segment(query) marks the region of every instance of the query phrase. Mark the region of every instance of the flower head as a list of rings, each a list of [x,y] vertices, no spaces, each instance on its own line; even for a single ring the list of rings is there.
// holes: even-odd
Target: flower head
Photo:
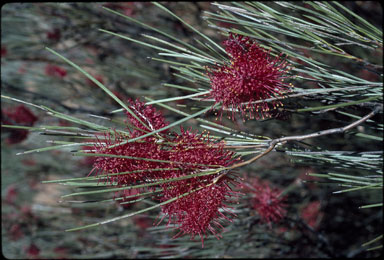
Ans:
[[[9,231],[9,235],[12,241],[13,240],[15,241],[18,240],[24,236],[24,232],[23,232],[20,224],[14,224],[10,227]]]
[[[7,109],[1,110],[2,116],[1,120],[3,124],[10,125],[17,125],[21,124],[24,126],[33,126],[38,119],[28,108],[23,105],[18,106]],[[7,140],[8,144],[14,144],[19,143],[26,139],[29,133],[27,130],[19,129],[6,130],[11,133]]]
[[[323,212],[321,212],[321,205],[320,201],[314,201],[309,203],[303,208],[302,209],[300,213],[301,215],[301,217],[305,223],[314,229],[317,229],[323,216]]]
[[[196,235],[200,236],[203,247],[204,238],[208,236],[208,232],[219,238],[221,237],[220,233],[225,229],[220,222],[223,220],[231,221],[231,217],[235,216],[226,204],[230,202],[229,199],[235,195],[226,181],[221,181],[215,184],[209,185],[203,183],[199,183],[195,181],[192,183],[188,183],[177,181],[172,184],[177,187],[173,189],[168,187],[169,191],[164,193],[164,201],[172,198],[176,198],[184,194],[189,194],[184,197],[182,197],[175,201],[164,205],[162,208],[163,218],[168,215],[167,227],[173,226],[179,232],[173,237],[175,238],[186,234],[190,235],[192,240]],[[189,185],[200,187],[202,189],[191,190]]]
[[[206,175],[198,174],[205,170],[229,166],[234,162],[233,153],[225,150],[222,143],[215,143],[209,140],[208,134],[206,136],[181,129],[181,134],[174,139],[175,144],[170,151],[170,160],[176,163],[181,170],[169,172],[169,178],[178,178],[190,175],[195,174],[195,177],[162,184],[163,191],[161,201],[166,201],[174,198],[181,197],[177,200],[169,203],[162,206],[163,217],[168,216],[167,226],[172,226],[179,231],[175,237],[187,234],[193,239],[196,235],[200,236],[203,244],[204,239],[207,235],[207,231],[220,238],[220,234],[224,227],[218,222],[222,219],[230,220],[232,215],[226,204],[236,195],[228,184],[234,181],[228,177],[226,177],[217,182],[213,182],[216,175]],[[228,213],[228,216],[224,215],[220,210],[221,209]]]
[[[107,156],[95,156],[94,169],[107,173],[110,181],[123,186],[146,182],[159,182],[156,186],[160,192],[156,198],[162,202],[171,201],[162,205],[163,218],[168,217],[167,226],[172,226],[179,231],[175,238],[188,233],[193,238],[197,235],[201,237],[202,241],[209,232],[219,238],[223,227],[219,221],[225,219],[230,220],[231,212],[226,204],[232,202],[230,199],[236,196],[229,184],[234,182],[232,178],[226,175],[222,178],[216,180],[217,174],[205,174],[221,168],[229,166],[237,160],[233,158],[234,153],[226,150],[223,142],[216,142],[210,139],[208,134],[194,132],[181,128],[180,133],[164,131],[158,136],[149,136],[133,142],[127,142],[130,138],[140,136],[146,132],[161,129],[168,124],[162,115],[151,106],[146,106],[141,102],[137,100],[134,102],[130,101],[130,108],[135,115],[127,112],[127,121],[130,125],[129,135],[118,132],[104,134],[95,147],[95,153],[109,155]],[[123,196],[137,197],[127,193]],[[224,214],[222,210],[229,213]]]
[[[109,3],[103,4],[103,6],[114,9],[118,9],[118,10],[123,12],[124,15],[129,16],[134,16],[135,12],[135,2],[112,2],[114,3]]]
[[[251,205],[258,213],[260,217],[262,222],[268,223],[269,225],[273,222],[277,222],[281,220],[285,216],[286,212],[285,208],[286,206],[283,202],[285,199],[285,197],[281,197],[281,191],[277,188],[272,188],[267,182],[263,182],[257,179],[253,179],[250,183],[244,183],[243,185],[244,189],[252,194]]]
[[[5,57],[7,54],[7,50],[6,46],[1,46],[1,58]]]
[[[39,254],[40,254],[40,250],[35,244],[31,243],[25,250],[26,254],[29,258],[38,258]]]
[[[263,100],[271,98],[282,98],[284,93],[290,91],[291,85],[284,83],[285,76],[289,69],[286,61],[282,60],[281,55],[272,58],[270,52],[259,46],[259,44],[247,37],[240,35],[230,34],[229,39],[223,42],[226,51],[230,57],[230,64],[208,69],[208,73],[211,83],[210,97],[214,98],[216,104],[222,102],[222,109],[227,109],[232,110],[232,119],[234,119],[234,111],[239,110],[244,120],[245,117],[260,119],[267,115],[271,105],[274,108],[282,103],[276,99],[268,103]]]
[[[17,187],[13,184],[9,186],[7,190],[5,198],[5,202],[10,204],[14,204],[18,194],[19,193]]]
[[[19,105],[19,106],[5,110],[2,111],[7,118],[7,120],[12,122],[14,123],[21,124],[21,123],[28,126],[32,126],[38,119],[28,108],[23,105]]]
[[[49,40],[55,41],[59,41],[61,37],[61,30],[59,28],[55,28],[50,31],[47,31],[46,34],[46,38]]]
[[[64,78],[67,74],[67,71],[63,68],[59,66],[50,64],[47,64],[45,68],[45,74],[49,76],[60,78]]]
[[[104,84],[104,79],[102,75],[93,75],[94,79],[95,79],[101,83],[102,84]],[[91,86],[92,87],[98,87],[98,85],[88,78],[86,80],[87,85]]]
[[[98,141],[94,148],[96,154],[104,154],[107,156],[96,156],[92,171],[103,172],[109,175],[109,182],[115,182],[119,185],[129,185],[155,178],[161,178],[162,174],[160,169],[165,168],[169,168],[169,163],[161,161],[169,159],[168,150],[164,149],[163,145],[158,138],[152,135],[133,142],[126,142],[131,139],[143,135],[144,133],[162,128],[168,124],[163,117],[161,113],[157,111],[151,106],[146,106],[143,102],[137,101],[130,101],[130,108],[136,116],[136,118],[129,112],[126,112],[127,118],[127,128],[130,132],[130,135],[114,131],[114,133],[108,132],[103,134],[101,138],[97,137]],[[147,125],[145,127],[137,118]]]
[[[129,107],[132,111],[137,117],[136,119],[130,112],[126,111],[126,115],[129,123],[137,129],[133,132],[133,136],[138,134],[141,135],[147,132],[157,130],[162,128],[170,124],[166,122],[161,112],[157,111],[153,106],[149,105],[145,105],[145,103],[140,101],[138,99],[134,102],[131,100],[129,101],[130,105]],[[166,129],[160,133],[166,133],[167,131]],[[137,119],[139,117],[140,121]]]
[[[109,174],[109,180],[112,184],[114,182],[120,185],[130,185],[156,177],[159,173],[156,169],[166,168],[170,167],[168,163],[162,163],[161,160],[167,160],[168,156],[166,150],[161,149],[161,144],[157,143],[155,138],[143,138],[146,139],[127,143],[131,136],[126,135],[115,132],[115,134],[106,133],[104,138],[95,146],[95,153],[100,154],[104,154],[107,156],[97,156],[93,166],[95,170]],[[116,157],[110,157],[107,155],[113,155]]]

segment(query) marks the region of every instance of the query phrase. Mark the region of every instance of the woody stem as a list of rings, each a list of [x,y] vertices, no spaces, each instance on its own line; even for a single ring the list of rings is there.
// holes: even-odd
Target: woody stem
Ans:
[[[229,172],[228,170],[230,170],[250,164],[266,155],[274,149],[277,144],[286,142],[291,141],[300,141],[306,139],[327,135],[332,134],[342,133],[355,127],[361,124],[376,114],[383,109],[382,105],[379,106],[375,107],[373,111],[368,114],[360,119],[348,125],[343,127],[324,130],[309,134],[296,136],[291,136],[274,139],[270,141],[269,146],[266,150],[252,158],[246,161],[241,162],[233,165],[229,167],[224,168],[225,171],[214,179],[214,184],[221,178]]]

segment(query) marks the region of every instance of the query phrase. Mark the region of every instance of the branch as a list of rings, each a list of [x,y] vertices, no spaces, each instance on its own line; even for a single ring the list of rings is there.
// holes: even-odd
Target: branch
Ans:
[[[304,135],[292,136],[285,137],[274,139],[270,141],[269,146],[265,151],[250,159],[233,165],[229,167],[224,168],[222,173],[213,180],[213,183],[215,183],[221,178],[229,172],[230,170],[247,165],[257,160],[266,155],[274,149],[276,145],[287,142],[292,141],[299,141],[311,138],[318,137],[331,134],[335,134],[342,133],[355,127],[361,124],[367,120],[372,117],[383,109],[382,105],[374,108],[374,110],[365,116],[358,120],[346,126],[338,128],[334,128],[320,131],[313,133]]]

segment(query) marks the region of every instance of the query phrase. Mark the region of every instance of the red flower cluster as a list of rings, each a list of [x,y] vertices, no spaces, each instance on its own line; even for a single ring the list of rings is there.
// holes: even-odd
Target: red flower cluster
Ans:
[[[305,223],[306,223],[311,227],[314,229],[317,229],[319,225],[320,221],[323,216],[323,212],[320,211],[321,206],[320,201],[313,201],[306,205],[301,211],[301,217]]]
[[[110,175],[109,180],[122,186],[148,182],[159,181],[176,178],[181,180],[164,182],[157,186],[162,191],[156,198],[163,203],[174,198],[180,198],[162,206],[163,219],[168,216],[167,226],[172,226],[180,231],[175,237],[189,233],[193,239],[196,234],[203,240],[207,230],[219,238],[219,233],[223,228],[218,219],[231,219],[218,209],[229,211],[225,203],[230,202],[228,198],[235,195],[228,184],[235,182],[229,177],[225,176],[214,183],[215,174],[207,175],[201,175],[202,171],[231,165],[237,159],[233,159],[233,153],[225,150],[221,142],[216,143],[209,139],[209,135],[198,134],[181,128],[180,134],[164,130],[157,136],[153,135],[137,141],[124,143],[129,139],[140,136],[150,131],[157,130],[168,125],[163,116],[151,106],[147,106],[138,100],[135,103],[131,102],[130,108],[138,118],[127,112],[127,125],[134,129],[128,128],[130,136],[117,133],[113,135],[105,134],[105,140],[100,140],[99,144],[95,146],[96,153],[126,156],[122,158],[97,156],[93,167]],[[197,174],[192,178],[184,178],[192,174]],[[124,173],[116,175],[112,173]]]
[[[7,109],[1,111],[2,115],[1,122],[5,125],[17,125],[21,124],[24,126],[33,126],[38,119],[28,108],[23,105],[19,105],[19,106]],[[7,143],[12,144],[20,143],[27,138],[29,132],[27,130],[19,129],[6,129],[7,132],[10,132],[10,135],[7,139]]]
[[[24,233],[20,224],[16,223],[11,226],[9,230],[9,235],[11,240],[16,241],[24,237]]]
[[[271,188],[267,182],[264,182],[257,179],[253,179],[250,183],[244,183],[243,186],[244,190],[249,192],[253,195],[251,202],[252,207],[257,211],[261,218],[262,222],[268,223],[269,225],[273,222],[277,222],[281,220],[285,216],[286,212],[285,207],[287,205],[283,204],[285,197],[281,197],[281,191],[277,188]]]
[[[33,243],[31,243],[25,250],[26,254],[28,257],[29,258],[33,259],[37,259],[40,253],[40,249]]]
[[[93,75],[94,78],[102,84],[104,84],[104,81],[103,76],[99,75]],[[87,85],[91,86],[92,87],[98,87],[97,84],[96,84],[91,80],[88,78],[86,80]]]
[[[18,194],[18,190],[15,184],[13,184],[9,186],[7,190],[5,198],[5,202],[9,204],[14,204],[17,196]]]
[[[133,137],[137,137],[135,135],[131,136],[120,134],[116,132],[113,136],[109,133],[106,134],[104,140],[100,141],[95,147],[97,154],[107,154],[112,155],[123,156],[126,158],[116,157],[96,157],[94,164],[94,169],[110,174],[118,174],[116,175],[110,175],[109,180],[111,182],[117,183],[120,185],[129,185],[148,180],[157,177],[161,171],[155,171],[158,169],[169,168],[169,164],[161,162],[165,158],[167,158],[167,151],[162,149],[160,144],[157,143],[155,138],[151,137],[144,138],[136,142],[123,143]],[[125,174],[120,174],[124,172],[128,172]],[[134,133],[138,133],[135,130]]]
[[[67,71],[59,66],[50,64],[47,64],[45,68],[45,74],[49,76],[61,78],[63,78],[67,75]]]
[[[48,40],[55,41],[59,41],[61,37],[61,30],[59,28],[55,28],[50,31],[47,31],[46,33],[46,37]]]
[[[271,98],[281,98],[285,92],[290,90],[292,84],[287,84],[282,81],[290,76],[284,76],[289,70],[287,62],[281,59],[281,55],[271,59],[270,52],[262,48],[254,41],[249,38],[238,35],[230,34],[229,38],[223,44],[231,60],[229,65],[218,66],[208,70],[208,76],[211,82],[211,90],[209,96],[214,99],[216,103],[222,103],[222,109],[228,109],[232,110],[232,119],[234,119],[234,111],[239,110],[243,119],[246,117],[259,119],[269,115],[270,105],[274,108],[282,103],[279,101],[275,100],[268,103],[263,100]]]
[[[225,219],[230,220],[231,213],[225,203],[230,203],[229,198],[236,195],[228,184],[234,181],[227,176],[212,185],[215,175],[205,175],[169,183],[162,184],[163,194],[160,201],[165,201],[197,189],[200,189],[185,197],[179,199],[162,207],[162,212],[169,217],[168,219],[167,226],[173,225],[179,232],[175,237],[187,234],[191,234],[192,240],[196,234],[201,237],[202,242],[207,235],[205,230],[209,231],[219,239],[223,226],[219,223],[218,219]],[[177,144],[171,149],[169,158],[176,166],[182,168],[178,171],[170,171],[167,178],[179,178],[187,175],[200,173],[205,169],[214,169],[218,167],[225,167],[231,165],[234,161],[232,158],[233,153],[223,149],[223,143],[215,143],[210,140],[208,135],[204,136],[181,129],[181,133],[173,141]],[[219,209],[229,213],[229,217],[225,216]]]
[[[7,48],[5,46],[1,46],[1,58],[5,57],[7,54]]]
[[[169,168],[169,163],[160,162],[169,158],[168,152],[159,141],[156,137],[150,136],[134,142],[123,143],[128,140],[143,135],[144,133],[159,129],[167,125],[161,113],[157,112],[152,106],[145,107],[143,102],[137,100],[134,104],[131,100],[130,108],[141,121],[146,124],[149,129],[144,126],[133,116],[128,112],[126,112],[128,120],[126,122],[128,126],[131,125],[133,129],[128,128],[131,134],[128,136],[117,132],[113,135],[106,133],[104,140],[99,142],[95,147],[96,153],[132,157],[132,159],[128,158],[110,157],[96,157],[94,165],[94,169],[100,170],[109,173],[136,172],[132,173],[114,175],[110,177],[110,182],[116,182],[120,185],[128,185],[154,178],[160,178],[161,171],[156,171],[155,169]]]
[[[107,3],[103,5],[103,6],[114,9],[118,9],[118,10],[123,12],[124,15],[129,16],[134,16],[135,12],[135,2],[115,2],[113,3]]]
[[[136,102],[130,101],[131,105],[133,102],[134,104],[130,106],[131,111],[140,119],[140,121],[127,111],[126,113],[128,120],[126,123],[131,123],[136,130],[131,134],[134,136],[138,136],[143,134],[146,132],[157,130],[162,128],[168,125],[168,122],[166,122],[162,114],[156,110],[153,106],[145,106],[145,103],[138,100]],[[164,134],[167,134],[167,130],[161,132]],[[145,125],[145,126],[141,123],[142,121]]]

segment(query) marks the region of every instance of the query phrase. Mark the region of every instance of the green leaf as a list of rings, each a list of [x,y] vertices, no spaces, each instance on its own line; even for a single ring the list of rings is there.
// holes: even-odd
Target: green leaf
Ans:
[[[111,9],[104,7],[102,7],[106,10],[113,13],[121,16],[144,27],[154,31],[163,35],[185,46],[190,50],[192,50],[195,52],[200,53],[204,55],[208,55],[205,52],[191,45],[177,37],[171,35],[158,29],[146,24],[139,21],[129,16],[124,15]],[[132,41],[133,41],[146,45],[146,43],[137,41],[131,38],[128,39]],[[157,48],[157,46],[151,45],[152,47]],[[104,31],[106,30],[101,30]]]
[[[138,137],[127,140],[115,145],[109,146],[110,148],[121,145],[131,142],[133,142],[152,135],[168,129],[175,126],[180,124],[186,121],[196,117],[214,108],[218,104],[216,104],[211,107],[208,107],[193,114],[185,117],[184,118],[174,122],[170,124],[169,125],[159,129],[146,134],[142,135]]]
[[[321,110],[337,108],[349,106],[355,105],[370,101],[375,100],[382,98],[382,96],[374,96],[372,97],[356,101],[346,102],[333,105],[324,106],[314,107],[305,108],[295,110],[298,112],[304,112]]]
[[[377,207],[382,207],[383,205],[383,203],[375,203],[377,204],[372,204],[361,206],[358,208],[363,209]]]
[[[139,160],[155,162],[163,163],[178,164],[186,164],[198,166],[215,167],[220,167],[220,165],[210,165],[193,163],[181,162],[165,160],[154,159],[150,158],[136,157],[119,155],[109,154],[88,153],[85,153],[77,152],[72,155],[78,156],[82,156],[99,157],[108,157],[126,159]]]
[[[189,28],[199,35],[203,37],[203,38],[207,40],[217,48],[223,52],[224,53],[226,53],[224,49],[214,41],[209,38],[209,37],[202,33],[198,30],[196,29],[192,26],[187,23],[182,19],[166,8],[159,3],[155,2],[151,2],[155,5],[159,7],[177,19],[187,26]]]
[[[189,195],[190,194],[197,191],[209,186],[212,184],[208,184],[208,185],[197,188],[191,191],[178,196],[163,202],[157,204],[153,206],[127,214],[117,217],[103,221],[92,224],[79,227],[66,230],[67,231],[74,231],[81,230],[87,228],[94,227],[105,224],[120,220],[126,218],[131,217],[135,215],[141,214],[143,213],[162,206],[172,202]]]

